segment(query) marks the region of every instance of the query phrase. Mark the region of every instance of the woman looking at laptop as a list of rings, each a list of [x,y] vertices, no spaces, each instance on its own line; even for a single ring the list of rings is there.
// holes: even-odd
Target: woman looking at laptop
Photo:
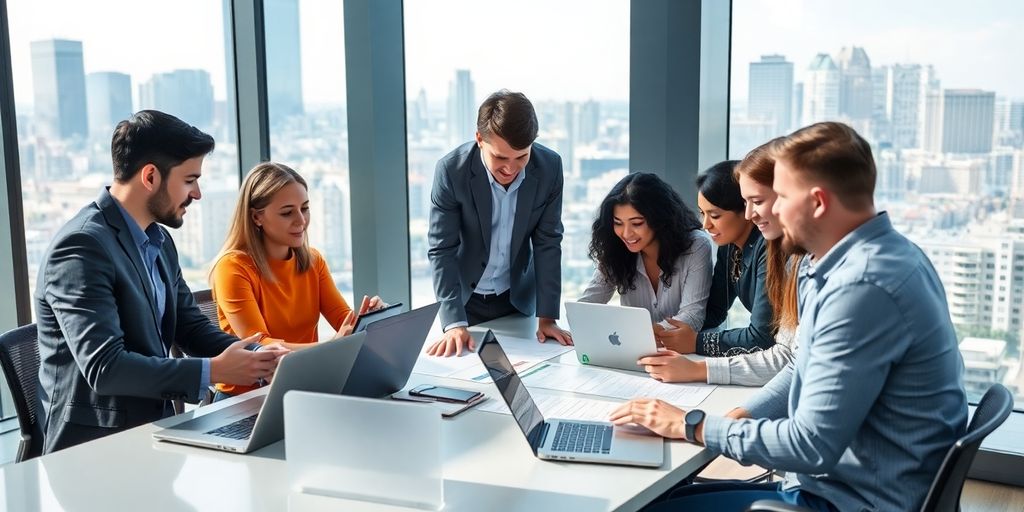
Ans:
[[[340,336],[350,334],[358,315],[383,306],[379,297],[363,298],[358,313],[351,308],[337,289],[324,257],[308,245],[307,230],[310,219],[307,183],[296,171],[281,163],[265,162],[253,167],[243,184],[225,244],[211,272],[211,286],[221,328],[229,333],[250,335],[263,332],[262,344],[279,343],[292,350],[306,348],[318,340],[318,324],[321,313]],[[217,384],[217,399],[250,391],[251,387]]]
[[[782,230],[777,217],[771,212],[777,196],[772,188],[774,173],[774,161],[768,150],[770,142],[752,150],[736,167],[734,174],[745,203],[744,217],[753,223],[766,241],[766,262],[764,286],[772,312],[772,326],[777,329],[774,345],[765,350],[725,357],[713,357],[700,361],[694,361],[673,351],[667,351],[643,358],[639,362],[655,379],[666,382],[706,382],[712,384],[727,384],[757,386],[764,385],[793,360],[796,348],[797,304],[797,274],[795,269],[801,257],[788,255],[782,246]]]
[[[694,353],[714,357],[735,355],[769,348],[774,342],[774,328],[772,324],[772,311],[764,285],[767,263],[764,239],[751,221],[744,219],[744,201],[732,174],[738,161],[722,161],[698,175],[696,182],[698,189],[698,207],[703,218],[703,227],[719,247],[702,331],[681,323],[672,323],[675,328],[656,335],[664,347],[682,354]],[[725,331],[716,329],[726,320],[729,309],[737,297],[750,313],[750,325]]]
[[[694,214],[668,184],[652,173],[631,173],[617,183],[602,202],[597,219],[593,222],[589,254],[596,264],[596,272],[580,298],[580,302],[607,303],[617,291],[622,305],[645,308],[649,310],[656,337],[682,324],[695,331],[701,330],[711,281],[711,243],[700,231],[700,224]]]

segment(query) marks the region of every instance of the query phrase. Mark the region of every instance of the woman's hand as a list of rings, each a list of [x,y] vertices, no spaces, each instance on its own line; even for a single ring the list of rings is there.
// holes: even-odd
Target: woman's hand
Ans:
[[[695,353],[697,333],[686,323],[673,318],[665,318],[666,321],[675,328],[665,328],[659,324],[654,325],[655,338],[659,346],[684,354]]]
[[[653,378],[662,382],[707,382],[707,367],[703,361],[694,361],[672,350],[665,350],[640,358],[637,363]]]

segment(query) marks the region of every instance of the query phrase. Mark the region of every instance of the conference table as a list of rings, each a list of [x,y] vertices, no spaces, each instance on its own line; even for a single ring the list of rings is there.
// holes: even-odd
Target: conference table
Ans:
[[[392,510],[396,507],[298,493],[290,488],[283,440],[247,455],[241,455],[156,441],[150,436],[154,431],[218,409],[241,399],[237,397],[25,462],[0,468],[0,506],[13,511],[52,510],[109,511],[113,510],[180,511]],[[711,461],[715,455],[699,446],[681,441],[666,442],[664,465],[654,469],[580,463],[541,461],[535,457],[511,415],[471,409],[441,423],[445,510],[510,510],[635,511]],[[745,401],[756,389],[720,385],[699,406],[710,414],[722,414]],[[477,327],[493,329],[499,340],[504,336],[531,337],[536,328],[536,319],[508,316]],[[409,386],[425,383],[455,386],[484,392],[490,400],[501,400],[494,385],[412,373]],[[577,364],[573,351],[557,357],[561,364]]]

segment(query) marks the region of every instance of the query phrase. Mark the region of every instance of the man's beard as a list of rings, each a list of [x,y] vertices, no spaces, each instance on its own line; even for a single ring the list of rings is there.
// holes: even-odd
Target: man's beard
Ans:
[[[183,217],[177,215],[177,209],[181,207],[186,207],[192,203],[191,197],[183,203],[175,206],[171,204],[171,199],[167,190],[167,182],[163,181],[157,193],[147,201],[147,207],[150,213],[157,222],[164,225],[175,229],[180,228],[183,224]]]
[[[785,254],[793,256],[801,256],[805,255],[809,252],[803,247],[788,233],[784,230],[781,242],[781,248],[784,253]]]

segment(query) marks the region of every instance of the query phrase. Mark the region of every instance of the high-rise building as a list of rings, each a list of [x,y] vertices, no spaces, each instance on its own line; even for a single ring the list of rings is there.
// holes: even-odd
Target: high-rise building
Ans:
[[[993,383],[1002,383],[1009,369],[1009,362],[1007,358],[1007,341],[999,339],[966,337],[959,343],[959,349],[963,357],[964,367],[963,381],[965,390],[972,399],[982,396]]]
[[[147,81],[140,85],[139,90],[140,109],[156,109],[175,116],[192,125],[208,130],[212,126],[214,108],[213,89],[209,73],[200,69],[180,69],[174,71],[155,74]]]
[[[902,65],[898,64],[889,67],[887,86],[887,113],[890,123],[893,147],[897,149],[920,148],[920,136],[919,138],[922,84],[922,67],[917,64]]]
[[[301,41],[300,37],[299,4],[298,0],[264,0],[266,41],[266,54],[268,109],[270,123],[276,124],[292,116],[303,114]]]
[[[973,89],[948,89],[943,92],[943,122],[942,151],[949,153],[987,153],[992,150],[995,100],[995,93]]]
[[[820,53],[813,58],[805,76],[803,104],[803,124],[808,125],[818,122],[836,120],[839,114],[839,87],[840,77],[838,68],[830,56],[824,53]]]
[[[804,86],[804,82],[797,82],[793,88],[791,121],[793,125],[792,128],[796,129],[802,126],[803,112]]]
[[[920,141],[920,147],[926,151],[933,152],[942,152],[943,112],[943,96],[940,82],[932,65],[922,66],[921,92],[919,97],[920,103],[918,114],[919,123],[918,130]]]
[[[1011,102],[1010,106],[1009,119],[1008,121],[1010,130],[1024,134],[1024,102]]]
[[[996,194],[1004,196],[1009,195],[1013,185],[1013,181],[1019,161],[1021,152],[1012,148],[1006,147],[994,148],[988,156],[988,167],[984,182],[985,191],[989,194]]]
[[[408,126],[409,133],[418,136],[421,131],[429,128],[429,124],[428,103],[425,89],[421,87],[417,96],[411,101],[411,105],[409,109]]]
[[[50,39],[30,43],[32,60],[34,109],[37,135],[57,139],[70,139],[74,137],[86,137],[88,133],[85,78],[83,59],[83,47],[81,41]]]
[[[870,60],[862,47],[843,47],[836,58],[840,74],[840,92],[839,114],[850,120],[868,120],[872,118],[873,93],[872,70]]]
[[[475,87],[469,70],[456,70],[454,80],[450,83],[448,103],[448,131],[449,145],[454,146],[472,139],[476,131],[476,118],[477,106],[475,96]]]
[[[581,144],[589,144],[597,140],[600,132],[600,104],[594,100],[589,100],[581,104],[579,111],[578,139]]]
[[[86,75],[86,81],[89,133],[91,137],[109,137],[118,122],[127,118],[133,114],[132,101],[131,79],[129,75],[117,72],[96,72]]]
[[[900,158],[900,153],[892,151],[882,151],[876,153],[876,163],[877,173],[875,195],[879,198],[885,200],[902,200],[907,188],[905,167]]]
[[[1024,317],[1020,305],[1024,299],[1024,235],[1018,232],[1024,224],[1021,220],[1005,221],[992,223],[992,233],[975,232],[955,239],[943,240],[921,234],[914,240],[930,259],[944,285],[951,318],[955,325],[1018,333],[1024,325]]]
[[[872,95],[871,138],[881,146],[888,146],[892,143],[890,120],[888,108],[889,102],[889,82],[890,68],[886,65],[872,68],[871,76],[872,84]]]
[[[793,70],[793,64],[789,62],[781,55],[764,55],[759,62],[752,62],[749,66],[748,93],[748,118],[757,121],[767,121],[773,123],[772,133],[782,134],[792,130]]]

